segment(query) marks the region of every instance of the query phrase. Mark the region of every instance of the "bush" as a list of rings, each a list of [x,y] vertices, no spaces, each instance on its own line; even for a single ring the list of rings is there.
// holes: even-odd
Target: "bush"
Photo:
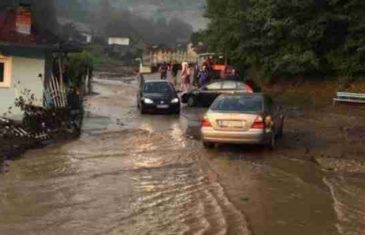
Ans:
[[[92,77],[93,69],[94,71],[94,65],[95,59],[91,53],[87,51],[83,51],[85,52],[74,54],[68,57],[68,59],[66,63],[66,74],[67,78],[71,81],[71,86],[79,90],[88,84],[85,84],[86,78],[87,76]]]

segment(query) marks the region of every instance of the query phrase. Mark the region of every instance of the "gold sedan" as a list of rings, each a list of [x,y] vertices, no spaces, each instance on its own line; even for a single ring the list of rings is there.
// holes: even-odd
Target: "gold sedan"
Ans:
[[[275,104],[270,97],[260,94],[241,94],[221,95],[216,99],[207,112],[201,123],[201,132],[203,143],[206,148],[212,148],[215,143],[246,144],[261,144],[266,145],[272,149],[275,147],[277,137],[280,137],[283,133],[284,119],[284,115],[280,106]]]

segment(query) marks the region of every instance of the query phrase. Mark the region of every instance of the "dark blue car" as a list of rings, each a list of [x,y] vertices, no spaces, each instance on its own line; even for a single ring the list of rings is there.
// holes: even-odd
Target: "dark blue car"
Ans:
[[[171,84],[166,81],[156,80],[152,80],[148,81],[145,81],[140,85],[140,89],[137,96],[137,105],[141,113],[141,114],[150,113],[161,113],[180,114],[180,100],[175,89]]]

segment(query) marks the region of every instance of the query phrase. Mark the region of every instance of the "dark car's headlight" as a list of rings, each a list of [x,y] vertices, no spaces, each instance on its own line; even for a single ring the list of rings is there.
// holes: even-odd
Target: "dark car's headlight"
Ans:
[[[172,102],[174,104],[179,103],[179,99],[178,98],[174,98],[171,100],[171,104]]]
[[[143,101],[145,104],[153,104],[154,102],[152,99],[148,98],[144,98]]]

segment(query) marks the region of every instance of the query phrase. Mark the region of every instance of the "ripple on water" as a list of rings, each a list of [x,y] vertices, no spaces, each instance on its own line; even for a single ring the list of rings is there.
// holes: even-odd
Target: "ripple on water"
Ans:
[[[328,176],[324,178],[324,182],[329,188],[331,192],[333,198],[334,208],[337,215],[338,220],[337,227],[338,231],[342,234],[354,234],[358,235],[365,234],[365,178],[361,177],[361,178],[350,176]]]
[[[13,176],[9,176],[6,185],[0,185],[3,194],[10,194],[0,202],[0,211],[8,215],[15,214],[19,215],[0,220],[0,233],[7,234],[41,233],[47,231],[59,234],[205,234],[250,234],[245,218],[230,202],[220,184],[207,179],[206,173],[202,170],[198,161],[198,150],[184,148],[184,139],[179,137],[179,133],[168,134],[164,133],[153,133],[141,130],[126,130],[121,132],[92,134],[82,137],[79,141],[56,148],[42,151],[43,157],[34,157],[33,171],[25,172],[17,171],[19,180],[13,180]],[[55,167],[49,167],[55,163],[44,159],[58,158],[61,162]],[[18,168],[28,168],[26,158],[18,163]],[[22,226],[12,227],[14,221]],[[23,184],[21,179],[28,179]],[[28,200],[24,200],[25,193]]]
[[[232,205],[225,195],[222,187],[217,183],[210,183],[197,164],[186,163],[178,165],[149,169],[145,168],[132,176],[137,191],[138,197],[133,203],[132,208],[134,208],[133,215],[124,220],[115,228],[113,232],[117,232],[121,230],[137,234],[151,234],[250,234],[244,216]],[[132,223],[133,227],[128,228]]]
[[[197,158],[193,150],[189,151],[185,149],[177,147],[176,138],[167,135],[155,134],[133,137],[133,143],[141,143],[133,150],[138,152],[134,159],[134,163],[129,175],[133,182],[133,187],[137,196],[130,205],[132,209],[129,216],[121,218],[110,232],[117,234],[250,234],[245,217],[232,204],[227,198],[221,185],[217,182],[210,182],[196,160]],[[154,143],[146,150],[142,144],[148,137],[148,143]],[[155,145],[164,146],[157,149]]]

